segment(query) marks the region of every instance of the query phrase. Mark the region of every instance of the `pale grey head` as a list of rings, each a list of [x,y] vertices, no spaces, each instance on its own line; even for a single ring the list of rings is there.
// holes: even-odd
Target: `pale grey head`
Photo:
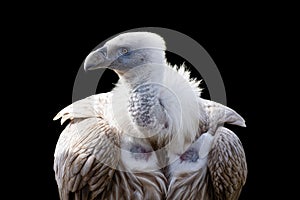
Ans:
[[[120,75],[125,73],[135,67],[150,63],[163,64],[165,61],[165,52],[166,48],[165,43],[162,37],[154,33],[146,32],[131,32],[127,33],[121,34],[105,43],[101,48],[97,49],[89,54],[86,59],[84,63],[84,68],[86,71],[101,68],[107,68],[111,69],[115,71]]]

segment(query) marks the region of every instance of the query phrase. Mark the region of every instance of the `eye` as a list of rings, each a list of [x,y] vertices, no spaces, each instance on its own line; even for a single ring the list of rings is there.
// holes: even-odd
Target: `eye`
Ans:
[[[124,48],[122,48],[121,51],[122,54],[126,54],[128,51],[128,49]]]

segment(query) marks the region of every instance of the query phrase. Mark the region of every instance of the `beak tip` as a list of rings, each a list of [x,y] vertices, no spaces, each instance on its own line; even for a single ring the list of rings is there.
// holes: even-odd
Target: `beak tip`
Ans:
[[[106,56],[107,54],[107,48],[105,47],[103,47],[101,48],[91,52],[86,58],[84,62],[84,71],[89,71],[100,68],[106,68],[109,64],[109,62]]]
[[[89,55],[85,60],[83,66],[85,72],[90,71],[96,68],[97,64],[92,58],[91,60]]]
[[[86,65],[84,62],[84,67],[83,68],[85,72],[89,71],[92,66],[90,65]]]
[[[83,65],[83,68],[85,72],[89,71],[91,69],[93,65],[90,64],[85,61]]]

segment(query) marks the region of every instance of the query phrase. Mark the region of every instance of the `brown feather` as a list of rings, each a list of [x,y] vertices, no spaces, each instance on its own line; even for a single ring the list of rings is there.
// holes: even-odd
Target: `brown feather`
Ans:
[[[106,188],[109,184],[112,178],[119,161],[120,154],[119,147],[119,133],[106,122],[106,120],[101,117],[101,111],[93,111],[90,108],[84,111],[89,113],[85,115],[76,111],[75,107],[79,110],[83,110],[82,106],[85,108],[95,104],[95,102],[86,102],[93,100],[93,101],[104,102],[106,97],[100,94],[104,99],[95,96],[79,101],[64,109],[58,116],[65,116],[70,119],[73,119],[61,134],[56,147],[54,163],[54,167],[61,200],[78,199],[94,199],[99,196]],[[108,152],[109,150],[110,156],[107,156]],[[89,116],[85,118],[82,116]]]
[[[216,132],[214,142],[211,150],[208,156],[208,166],[213,186],[215,199],[220,200],[236,200],[239,196],[243,186],[245,184],[247,175],[247,167],[245,155],[242,145],[240,141],[236,135],[231,131],[223,127],[219,127]]]

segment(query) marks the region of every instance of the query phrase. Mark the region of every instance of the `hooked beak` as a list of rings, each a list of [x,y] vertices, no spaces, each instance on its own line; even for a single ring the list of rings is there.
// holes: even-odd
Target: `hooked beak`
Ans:
[[[86,58],[84,62],[84,69],[85,71],[92,70],[100,68],[104,68],[108,67],[111,63],[107,56],[107,48],[108,47],[104,46],[90,53]]]

